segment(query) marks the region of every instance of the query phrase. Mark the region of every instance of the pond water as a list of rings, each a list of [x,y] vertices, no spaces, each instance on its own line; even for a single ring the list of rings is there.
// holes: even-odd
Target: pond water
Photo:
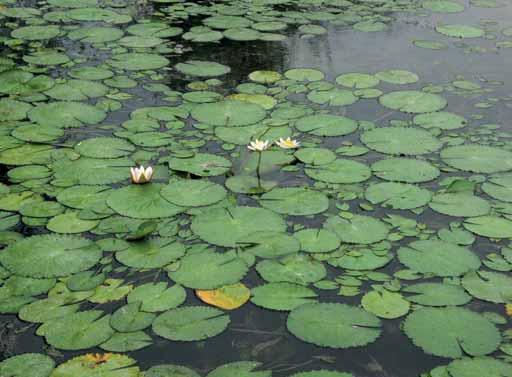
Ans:
[[[505,0],[227,0],[218,2],[166,0],[50,0],[40,1],[0,0],[0,167],[0,377],[270,377],[512,377],[512,369],[512,163],[512,3]],[[130,168],[142,165],[153,167],[153,176],[131,179]]]

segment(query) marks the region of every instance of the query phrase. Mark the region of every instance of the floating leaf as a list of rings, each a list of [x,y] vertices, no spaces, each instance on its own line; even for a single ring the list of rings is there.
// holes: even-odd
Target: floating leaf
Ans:
[[[449,307],[445,308],[420,308],[409,315],[404,322],[404,331],[414,344],[421,348],[427,353],[443,357],[458,358],[466,354],[474,356],[486,355],[496,350],[501,341],[500,333],[493,323],[481,315],[470,310],[457,307]]]
[[[160,336],[175,341],[196,341],[210,338],[219,334],[227,327],[230,321],[229,316],[217,309],[208,307],[194,306],[191,306],[170,310],[157,317],[153,323],[153,331]]]
[[[293,310],[288,317],[287,324],[288,330],[295,336],[304,341],[325,347],[336,348],[345,348],[363,346],[376,340],[380,334],[380,322],[377,317],[361,309],[344,304],[332,303],[313,303],[300,306]]]
[[[316,301],[317,294],[311,289],[299,284],[295,284],[287,282],[274,282],[255,287],[251,291],[252,295],[251,302],[266,309],[277,310],[292,310],[299,306],[307,303],[311,303]]]
[[[226,310],[233,310],[238,308],[245,304],[250,299],[250,291],[243,283],[238,283],[236,284],[223,286],[213,290],[196,290],[195,293],[203,302],[220,308]]]

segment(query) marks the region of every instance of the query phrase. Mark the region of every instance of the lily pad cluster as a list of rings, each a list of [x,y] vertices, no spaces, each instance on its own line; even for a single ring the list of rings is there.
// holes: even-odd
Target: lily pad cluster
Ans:
[[[283,71],[255,70],[240,82],[232,79],[234,68],[220,62],[185,58],[178,37],[193,44],[227,39],[237,42],[283,40],[292,28],[304,37],[324,35],[329,27],[350,27],[361,33],[387,30],[393,11],[463,12],[464,6],[452,1],[335,1],[295,3],[290,1],[228,2],[209,4],[164,0],[152,1],[155,18],[137,19],[126,3],[67,0],[49,0],[42,9],[1,5],[0,13],[11,30],[4,42],[11,53],[0,61],[0,162],[7,169],[0,193],[0,313],[34,325],[35,334],[56,350],[81,354],[58,365],[44,353],[17,355],[0,363],[0,375],[34,377],[96,376],[271,376],[271,369],[251,361],[224,364],[205,373],[185,365],[156,365],[142,372],[134,358],[122,354],[160,345],[211,344],[237,330],[241,316],[278,316],[283,333],[292,341],[337,350],[380,344],[390,328],[403,332],[418,352],[450,359],[429,377],[470,377],[475,370],[496,371],[496,376],[509,376],[512,338],[505,316],[512,301],[512,208],[512,149],[505,136],[487,137],[485,131],[496,131],[500,125],[481,125],[477,118],[462,115],[452,103],[493,90],[459,76],[449,83],[427,84],[419,74],[397,67],[365,72],[339,72],[334,78],[313,67],[295,67]],[[450,38],[480,38],[486,31],[474,25],[439,24],[435,31]],[[153,166],[151,182],[138,184],[130,182],[130,167]],[[289,374],[295,377],[352,377],[348,372],[313,370]],[[94,50],[98,59],[80,58],[54,41]],[[269,141],[262,150],[250,151],[246,145],[257,140]],[[353,109],[368,105],[369,112],[362,120]],[[298,141],[288,148],[276,143],[286,138]],[[200,22],[186,30],[189,18]],[[142,97],[155,99],[140,106]]]

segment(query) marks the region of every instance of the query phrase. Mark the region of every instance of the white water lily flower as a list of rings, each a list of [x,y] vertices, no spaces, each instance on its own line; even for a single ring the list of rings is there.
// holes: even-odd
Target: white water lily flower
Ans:
[[[150,165],[146,168],[145,169],[142,165],[139,167],[131,168],[130,171],[132,182],[133,183],[137,184],[141,184],[146,183],[150,181],[153,175],[153,169]]]
[[[250,143],[247,148],[253,151],[261,152],[269,148],[271,145],[270,141],[266,140],[266,141],[259,140],[257,139],[254,141],[250,142]]]
[[[293,140],[289,137],[285,139],[281,138],[277,141],[276,140],[276,144],[280,147],[284,149],[295,149],[300,147],[300,142],[294,139]]]

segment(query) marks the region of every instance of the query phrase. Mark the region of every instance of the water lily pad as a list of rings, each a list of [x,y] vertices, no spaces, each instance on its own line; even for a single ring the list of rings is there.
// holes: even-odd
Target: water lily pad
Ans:
[[[393,127],[381,127],[366,132],[361,135],[361,141],[368,147],[381,153],[399,155],[417,155],[429,153],[436,151],[441,147],[440,141],[428,132],[423,130],[413,128]]]
[[[371,168],[375,176],[388,181],[394,181],[410,183],[419,183],[431,181],[438,177],[440,174],[440,170],[428,162],[423,160],[400,158],[387,158],[389,159],[380,160],[372,164]]]
[[[78,213],[73,211],[71,211],[63,214],[59,214],[48,221],[47,225],[47,229],[53,231],[51,232],[69,234],[86,232],[95,228],[99,224],[99,220],[86,220],[79,218]]]
[[[295,68],[287,71],[284,74],[286,78],[293,80],[305,82],[311,82],[323,80],[325,76],[321,71],[315,69],[307,68]]]
[[[86,270],[93,266],[98,262],[102,255],[101,250],[91,241],[82,237],[57,235],[36,235],[19,241],[11,245],[2,252],[0,256],[0,263],[9,270],[18,275],[38,278],[57,277],[70,275],[77,272]]]
[[[223,365],[215,369],[208,373],[206,377],[271,377],[271,371],[261,370],[261,363],[257,362],[249,361],[242,361],[238,362],[234,362]],[[257,371],[253,370],[257,369]]]
[[[167,201],[159,194],[164,185],[156,184],[147,184],[145,185],[132,185],[111,191],[107,200],[107,204],[116,212],[122,215],[139,219],[149,219],[173,216],[185,210],[185,208],[177,206]]]
[[[365,181],[371,177],[371,169],[366,165],[356,161],[345,159],[338,159],[328,164],[322,165],[315,167],[309,167],[305,169],[305,172],[309,177],[319,181],[331,183],[341,183],[345,184],[352,183],[356,183]]]
[[[8,121],[21,120],[26,118],[28,112],[32,109],[32,105],[22,102],[5,98],[0,99],[0,121]]]
[[[491,208],[489,203],[485,200],[472,194],[462,193],[443,193],[435,195],[429,205],[432,210],[446,215],[460,217],[469,217],[482,216],[488,214]]]
[[[442,357],[457,358],[467,354],[474,356],[486,355],[496,350],[501,340],[500,333],[494,324],[480,314],[458,307],[449,307],[445,308],[421,308],[416,310],[408,316],[404,323],[404,331],[414,344],[421,348],[427,353]]]
[[[258,122],[264,118],[266,114],[265,110],[260,106],[256,104],[241,101],[229,100],[219,102],[200,104],[193,109],[191,114],[193,118],[200,122],[216,126],[244,126],[253,124]]]
[[[444,130],[452,130],[462,128],[466,126],[468,122],[465,118],[459,115],[453,113],[441,111],[441,112],[428,113],[416,115],[413,119],[414,123],[422,127],[427,129],[434,128],[438,128]]]
[[[161,55],[146,53],[125,53],[121,54],[113,55],[111,59],[108,62],[111,66],[117,69],[121,69],[131,71],[147,70],[151,70],[161,68],[166,66],[169,64],[169,60]]]
[[[321,115],[314,115],[302,118],[295,123],[295,127],[302,132],[307,132],[317,136],[341,136],[349,134],[353,132],[357,129],[357,122],[347,117],[325,114]]]
[[[435,30],[440,33],[447,36],[451,37],[462,38],[476,38],[484,36],[485,31],[478,27],[468,25],[460,24],[442,24],[437,26],[436,26]]]
[[[52,377],[71,377],[75,376],[88,377],[95,377],[99,376],[110,377],[136,377],[140,376],[140,369],[135,365],[136,361],[128,356],[119,354],[112,354],[87,354],[75,357],[70,360],[59,365],[52,374]]]
[[[509,302],[512,298],[512,278],[502,273],[487,271],[472,271],[463,276],[462,283],[463,287],[473,296],[479,299],[495,303],[504,303]]]
[[[96,138],[91,138],[80,142],[75,145],[75,149],[79,154],[87,157],[100,158],[116,158],[128,155],[134,151],[136,147],[122,139],[105,137],[98,137]]]
[[[180,262],[179,268],[175,271],[169,272],[169,278],[186,287],[197,289],[215,289],[226,285],[238,283],[247,272],[248,268],[244,260],[232,252],[222,253],[205,252],[203,253],[186,255]]]
[[[221,186],[215,183],[205,180],[184,180],[171,182],[169,185],[163,187],[161,191],[161,195],[170,202],[179,206],[190,207],[197,207],[209,205],[219,202],[226,197],[226,190]]]
[[[145,377],[173,377],[177,376],[184,377],[201,377],[198,373],[191,369],[183,366],[167,364],[160,365],[154,366],[149,369],[145,372]]]
[[[502,149],[494,147],[475,144],[455,146],[446,148],[441,151],[441,157],[445,163],[459,170],[468,171],[478,173],[490,173],[503,172],[512,169],[512,152]]]
[[[372,313],[381,318],[390,319],[398,318],[408,313],[410,308],[410,304],[400,293],[392,292],[382,289],[380,290],[373,290],[364,295],[361,300],[361,304],[366,311]]]
[[[380,79],[373,75],[368,74],[364,73],[346,73],[341,75],[336,78],[336,82],[341,85],[347,87],[357,89],[362,89],[371,88],[379,84]]]
[[[124,333],[120,333],[116,332],[109,340],[99,346],[101,349],[112,352],[122,352],[135,351],[149,346],[153,344],[153,341],[151,337],[142,331],[134,331],[136,332]],[[124,373],[127,369],[123,369],[122,372]]]
[[[467,304],[471,300],[471,296],[468,295],[461,286],[442,283],[419,283],[402,288],[402,292],[414,294],[412,295],[407,295],[407,300],[425,306],[455,306]]]
[[[447,104],[447,100],[438,95],[419,91],[409,90],[405,90],[403,91],[397,91],[388,93],[380,97],[379,101],[381,105],[390,109],[396,110],[407,113],[428,113],[437,111],[443,109]]]
[[[475,377],[483,375],[486,375],[490,377],[508,377],[512,376],[510,363],[490,357],[478,357],[474,358],[465,357],[452,361],[447,367],[450,377]]]
[[[365,192],[365,198],[373,204],[379,204],[385,207],[389,207],[395,209],[414,209],[425,205],[431,200],[431,194],[429,190],[421,188],[417,186],[409,184],[390,182],[371,184]]]
[[[303,216],[321,213],[327,210],[329,206],[329,201],[327,197],[320,192],[303,187],[287,187],[285,188],[276,188],[263,195],[260,200],[260,204],[265,208],[270,209],[278,213],[296,216]]]
[[[503,176],[490,177],[488,181],[482,184],[482,191],[493,198],[505,202],[512,202],[512,176],[508,175],[501,175]]]
[[[429,273],[444,277],[451,276],[459,276],[469,271],[478,269],[480,266],[480,259],[472,252],[468,249],[451,243],[435,240],[422,240],[412,242],[407,246],[401,247],[398,251],[398,257],[401,263],[405,264],[409,268],[415,271],[423,273]]]
[[[330,150],[325,148],[302,148],[295,152],[295,156],[302,162],[313,165],[323,165],[328,164],[332,162],[336,159],[336,154]]]
[[[85,124],[95,124],[104,120],[107,114],[102,110],[96,107],[87,104],[76,102],[52,102],[54,103],[43,104],[39,105],[31,110],[28,114],[28,116],[32,121],[40,124],[63,128],[75,128],[83,126]]]
[[[102,315],[105,313],[99,310],[89,310],[72,314],[45,322],[45,328],[44,335],[47,342],[51,345],[59,349],[68,350],[78,350],[91,348],[104,342],[113,335],[114,331],[109,325],[110,315]]]
[[[27,26],[16,29],[11,33],[11,37],[29,41],[42,40],[46,40],[54,38],[60,34],[60,28],[55,25],[43,25],[39,26]]]
[[[323,253],[331,251],[339,247],[341,241],[335,233],[328,231],[324,229],[304,229],[297,232],[293,236],[300,241],[301,249],[306,252],[313,253]]]
[[[269,210],[260,208],[250,207],[229,207],[225,208],[213,209],[197,216],[193,220],[191,224],[191,230],[202,239],[210,243],[221,246],[231,247],[235,247],[238,242],[243,242],[244,238],[250,234],[259,231],[285,231],[286,226],[282,218],[278,215]]]
[[[351,91],[342,89],[332,89],[330,90],[323,90],[313,91],[308,94],[307,97],[311,102],[324,105],[335,106],[347,106],[355,103],[358,99]]]
[[[182,304],[186,298],[186,292],[184,288],[179,285],[174,285],[168,289],[167,283],[163,282],[157,283],[146,283],[135,288],[127,297],[128,303],[137,302],[141,302],[142,304],[140,310],[147,312],[160,312],[175,308]]]
[[[185,247],[180,243],[171,238],[148,238],[150,239],[130,243],[130,245],[127,249],[116,252],[116,259],[123,264],[130,267],[145,269],[150,268],[161,268],[182,257],[185,253]]]
[[[157,317],[153,323],[153,331],[160,336],[175,341],[196,341],[210,338],[219,334],[227,327],[230,321],[229,316],[217,309],[208,307],[192,306],[170,310]]]
[[[150,326],[155,318],[156,314],[147,313],[140,311],[141,303],[139,302],[133,302],[119,308],[113,313],[110,319],[110,325],[116,330],[122,332],[132,332],[142,330]]]
[[[414,73],[409,71],[396,69],[381,71],[375,74],[375,77],[385,82],[393,84],[410,84],[419,81],[419,77]]]
[[[124,34],[122,30],[117,28],[111,27],[105,27],[98,26],[94,27],[86,27],[71,31],[67,36],[70,39],[74,41],[80,41],[86,43],[102,43],[116,41],[121,38]]]
[[[423,8],[427,9],[433,12],[442,13],[456,13],[461,12],[465,9],[463,5],[456,2],[443,0],[429,0],[422,4]]]
[[[309,255],[299,254],[286,256],[278,260],[263,260],[256,265],[256,269],[261,276],[268,282],[288,282],[306,285],[323,279],[326,275],[326,268],[320,263],[311,259]]]
[[[245,285],[241,283],[223,286],[213,290],[196,290],[195,293],[202,301],[210,305],[226,310],[233,310],[238,308],[245,304],[250,299],[251,292]]]
[[[512,221],[502,218],[495,216],[479,216],[481,217],[468,218],[463,224],[464,228],[478,235],[491,238],[508,238],[512,237]]]
[[[293,310],[288,317],[287,324],[288,330],[295,336],[304,341],[325,347],[336,348],[346,348],[362,346],[373,342],[380,336],[380,322],[377,317],[361,309],[344,304],[334,303],[313,303],[300,306]]]
[[[7,377],[49,377],[55,367],[55,363],[49,356],[35,353],[26,353],[18,355],[6,359],[0,362],[0,375]]]
[[[270,283],[255,287],[251,290],[252,294],[251,302],[254,304],[267,309],[283,311],[293,310],[297,307],[307,303],[311,303],[316,301],[317,294],[311,289],[299,284],[295,284],[287,282],[277,282],[275,283]]]
[[[383,222],[373,217],[359,215],[355,215],[349,219],[344,219],[338,216],[330,217],[324,224],[325,229],[334,232],[344,243],[369,244],[381,241],[387,237],[390,228]]]
[[[224,75],[230,72],[232,70],[227,66],[223,65],[219,63],[206,61],[190,60],[183,63],[179,63],[175,65],[175,69],[182,73],[190,76],[205,77],[214,77]]]

